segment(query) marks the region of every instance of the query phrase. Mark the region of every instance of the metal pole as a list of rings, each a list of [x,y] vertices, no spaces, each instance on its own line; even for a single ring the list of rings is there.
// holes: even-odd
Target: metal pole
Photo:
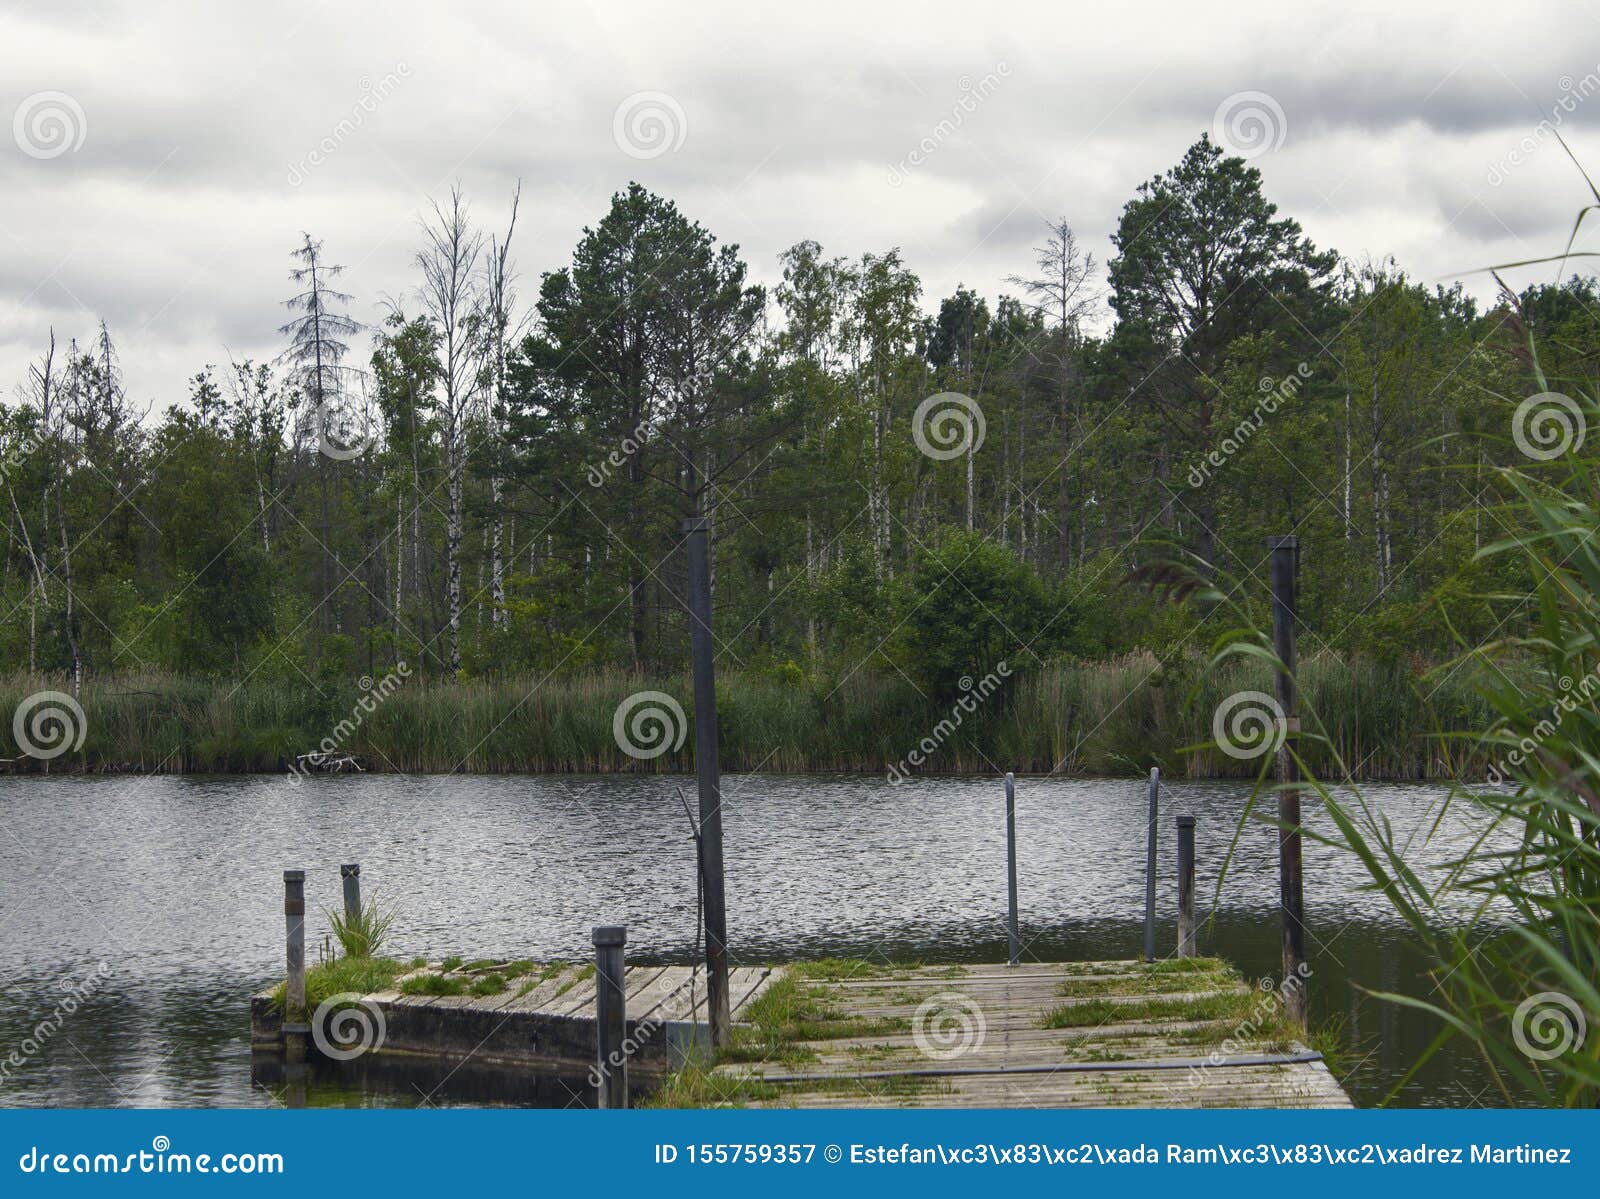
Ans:
[[[340,868],[343,890],[345,917],[347,924],[352,923],[359,919],[362,910],[360,891],[360,864],[342,864]]]
[[[1176,818],[1178,846],[1178,933],[1177,956],[1181,958],[1196,956],[1196,932],[1194,906],[1195,829],[1195,816],[1179,814]]]
[[[625,961],[626,928],[621,926],[596,926],[591,932],[596,955],[597,1101],[602,1109],[626,1109],[628,1105],[626,1030]]]
[[[721,807],[718,726],[715,692],[711,586],[708,541],[711,520],[702,516],[684,521],[688,552],[689,610],[692,651],[700,838],[704,889],[708,1011],[712,1046],[719,1049],[730,1044],[731,1030]]]
[[[1019,932],[1016,836],[1015,821],[1015,781],[1013,772],[1005,774],[1005,797],[1008,865],[1008,924],[1009,966],[1016,966],[1020,964],[1021,945]]]
[[[304,888],[305,870],[289,869],[283,872],[285,896],[284,909],[286,924],[286,986],[283,1031],[286,1060],[291,1063],[304,1062],[308,1032],[305,991]]]
[[[1287,1016],[1303,1027],[1306,1023],[1305,963],[1301,817],[1300,777],[1291,739],[1299,732],[1296,687],[1296,578],[1298,562],[1298,540],[1293,535],[1268,538],[1270,551],[1274,647],[1282,667],[1276,678],[1276,698],[1286,720],[1276,759],[1279,793],[1280,904],[1282,921],[1283,993]]]
[[[1147,845],[1144,932],[1144,955],[1147,962],[1155,961],[1155,919],[1158,809],[1160,782],[1159,768],[1151,767],[1148,790]]]

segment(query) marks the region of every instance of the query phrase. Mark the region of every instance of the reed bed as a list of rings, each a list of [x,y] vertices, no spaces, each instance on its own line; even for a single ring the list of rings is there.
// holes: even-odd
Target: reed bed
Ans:
[[[421,773],[692,772],[693,713],[688,680],[599,671],[571,677],[451,681],[411,677],[385,695],[350,683],[318,688],[275,680],[227,681],[149,673],[89,679],[80,691],[86,733],[81,747],[45,763],[12,747],[12,769],[96,772],[230,773],[285,770],[297,755],[331,746],[371,771]],[[1158,764],[1167,775],[1195,778],[1253,777],[1262,763],[1236,760],[1210,747],[1212,713],[1220,700],[1239,690],[1271,691],[1271,676],[1250,664],[1212,669],[1198,656],[1164,664],[1148,653],[1102,662],[1058,661],[1014,674],[1003,691],[962,710],[957,703],[931,701],[896,674],[806,678],[730,670],[719,677],[723,766],[729,771],[875,773],[900,765],[909,775],[998,772],[1137,775]],[[1470,744],[1438,737],[1437,732],[1488,728],[1492,715],[1465,671],[1427,678],[1412,667],[1320,656],[1306,660],[1300,669],[1305,726],[1325,730],[1330,746],[1308,745],[1310,757],[1349,762],[1360,779],[1457,778],[1480,765]],[[681,744],[654,758],[631,757],[613,735],[613,719],[624,698],[647,689],[673,695],[684,713]],[[0,681],[0,715],[44,690],[70,691],[62,678],[20,674]]]

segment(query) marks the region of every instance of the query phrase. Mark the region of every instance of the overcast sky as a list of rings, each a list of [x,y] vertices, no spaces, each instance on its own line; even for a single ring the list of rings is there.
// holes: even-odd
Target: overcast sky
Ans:
[[[1600,6],[1586,0],[1526,6],[1483,3],[978,4],[666,3],[322,5],[21,0],[0,18],[0,106],[12,125],[0,146],[0,387],[8,401],[48,335],[88,337],[102,315],[120,344],[131,394],[164,409],[203,364],[278,354],[290,251],[308,230],[343,264],[356,318],[375,323],[383,296],[406,296],[421,209],[459,179],[486,227],[500,226],[514,180],[525,181],[516,252],[525,300],[631,177],[669,196],[722,240],[739,243],[757,281],[773,282],[780,250],[806,237],[843,256],[898,246],[925,283],[928,308],[961,282],[993,298],[1007,274],[1027,270],[1046,218],[1064,214],[1103,263],[1119,210],[1139,182],[1171,165],[1204,130],[1253,153],[1268,195],[1324,245],[1353,258],[1389,255],[1428,281],[1560,248],[1587,193],[1540,119],[1554,123],[1600,179]]]

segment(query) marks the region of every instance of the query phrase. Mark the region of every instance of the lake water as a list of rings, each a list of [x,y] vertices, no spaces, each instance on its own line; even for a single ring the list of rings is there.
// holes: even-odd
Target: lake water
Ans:
[[[692,842],[678,792],[693,798],[692,777],[416,777],[367,775],[288,782],[282,777],[0,778],[0,1105],[266,1106],[286,1100],[271,1072],[252,1079],[247,999],[282,973],[282,869],[307,869],[308,955],[314,962],[328,924],[323,909],[340,907],[339,863],[360,861],[365,892],[397,911],[391,953],[587,959],[591,925],[626,923],[631,960],[681,962],[692,957],[696,916]],[[1005,859],[1002,786],[994,779],[928,779],[893,787],[880,778],[728,776],[725,822],[730,943],[736,964],[833,954],[940,962],[1005,960]],[[1018,781],[1020,903],[1029,959],[1136,957],[1142,943],[1145,788],[1141,781],[1028,779]],[[1359,1101],[1376,1102],[1405,1071],[1435,1032],[1423,1016],[1364,997],[1360,989],[1427,991],[1413,944],[1354,859],[1308,841],[1305,880],[1314,1013],[1343,1013],[1363,1064],[1351,1086]],[[1246,824],[1219,896],[1216,879],[1249,793],[1237,783],[1168,785],[1160,830],[1160,949],[1171,952],[1175,903],[1173,814],[1195,814],[1203,950],[1227,957],[1252,978],[1278,974],[1276,832],[1263,822]],[[470,1072],[388,1071],[372,1062],[312,1078],[311,1104],[585,1103],[579,1081],[508,1079]],[[1472,1056],[1444,1053],[1400,1094],[1405,1105],[1494,1102]],[[1366,792],[1402,832],[1427,828],[1444,796],[1437,788],[1377,786]],[[1465,818],[1453,815],[1428,851],[1438,861],[1466,843]],[[74,985],[85,998],[68,1013],[61,1002]]]

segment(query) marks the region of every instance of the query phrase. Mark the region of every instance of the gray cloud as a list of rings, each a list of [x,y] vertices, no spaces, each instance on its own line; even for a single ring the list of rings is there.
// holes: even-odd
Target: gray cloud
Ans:
[[[40,92],[66,92],[88,123],[82,148],[41,160],[0,134],[0,386],[9,391],[49,333],[87,335],[102,314],[125,342],[124,361],[134,393],[162,404],[183,397],[187,378],[207,362],[277,353],[290,250],[308,229],[344,264],[358,318],[377,322],[383,296],[405,296],[421,210],[459,178],[486,226],[499,226],[514,179],[526,184],[517,251],[527,297],[631,177],[667,194],[724,240],[740,243],[757,279],[773,282],[780,250],[807,236],[840,255],[900,246],[934,302],[961,281],[993,296],[1008,273],[1026,271],[1045,219],[1065,214],[1103,262],[1120,209],[1138,183],[1171,165],[1236,92],[1264,91],[1285,114],[1282,145],[1256,159],[1269,194],[1320,243],[1356,257],[1393,255],[1418,278],[1435,278],[1558,248],[1585,193],[1553,140],[1518,149],[1557,102],[1600,67],[1591,5],[1557,0],[1538,19],[1493,5],[1356,3],[1311,16],[1259,0],[1215,12],[1169,1],[1103,15],[1054,4],[820,4],[762,12],[724,0],[670,8],[629,1],[594,11],[498,4],[450,10],[405,0],[381,10],[269,9],[230,1],[178,13],[124,4],[26,1],[0,19],[0,117]],[[617,106],[638,92],[666,92],[682,113],[682,145],[656,158],[629,157],[612,137]],[[1596,120],[1583,108],[1562,126],[1585,161],[1600,167]]]

